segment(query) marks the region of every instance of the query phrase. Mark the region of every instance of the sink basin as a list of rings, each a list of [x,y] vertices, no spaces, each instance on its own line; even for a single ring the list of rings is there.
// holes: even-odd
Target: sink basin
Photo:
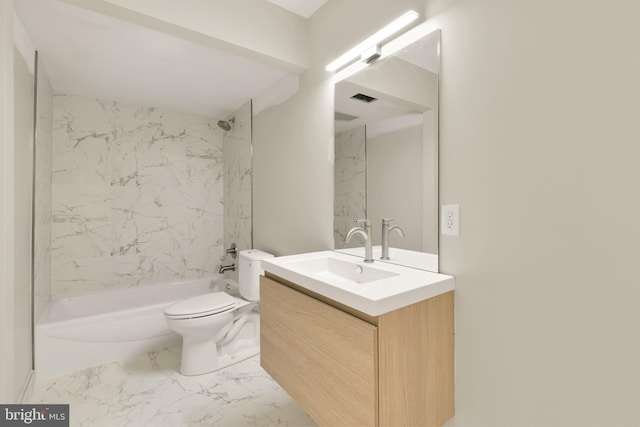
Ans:
[[[289,267],[334,283],[338,282],[344,285],[355,284],[364,284],[396,276],[399,274],[392,272],[377,268],[371,266],[358,261],[344,260],[329,256],[315,258],[305,259],[288,263]]]
[[[323,251],[310,253],[271,258],[262,261],[262,268],[267,272],[321,295],[370,315],[377,316],[453,290],[455,282],[452,276],[432,272],[383,262],[365,263],[362,258],[334,251]]]

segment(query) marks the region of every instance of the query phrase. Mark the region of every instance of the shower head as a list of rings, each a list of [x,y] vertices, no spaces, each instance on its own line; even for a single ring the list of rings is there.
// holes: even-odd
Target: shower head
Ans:
[[[232,117],[232,118],[227,121],[228,120],[221,120],[217,122],[217,124],[219,127],[225,131],[230,131],[235,121],[235,117]]]

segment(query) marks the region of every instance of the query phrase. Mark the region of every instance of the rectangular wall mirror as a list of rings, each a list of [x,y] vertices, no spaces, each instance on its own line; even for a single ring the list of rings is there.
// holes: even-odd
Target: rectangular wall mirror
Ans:
[[[369,218],[372,223],[372,241],[376,262],[380,261],[382,218],[393,218],[392,224],[401,228],[405,235],[392,231],[389,236],[390,260],[385,261],[438,272],[438,90],[440,55],[440,30],[430,33],[390,56],[383,58],[335,85],[334,245],[336,250],[360,256],[364,255],[363,242],[358,235],[347,244],[344,239],[349,230],[355,226],[357,219]]]

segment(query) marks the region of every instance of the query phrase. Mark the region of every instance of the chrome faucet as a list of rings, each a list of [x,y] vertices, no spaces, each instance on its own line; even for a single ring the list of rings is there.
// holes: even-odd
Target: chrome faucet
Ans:
[[[380,259],[385,260],[390,260],[389,253],[389,232],[395,230],[403,237],[405,236],[404,231],[399,226],[395,225],[391,226],[390,223],[395,219],[389,218],[382,220],[382,250],[381,248],[382,253]]]
[[[344,241],[347,243],[349,242],[354,234],[360,234],[364,238],[365,244],[365,257],[364,262],[369,263],[375,262],[374,261],[372,253],[371,232],[371,222],[367,218],[362,220],[357,220],[356,223],[362,223],[364,227],[355,227],[350,230],[347,234]]]
[[[218,272],[219,274],[223,274],[224,272],[229,270],[234,271],[235,271],[235,264],[230,264],[232,265],[221,265]]]

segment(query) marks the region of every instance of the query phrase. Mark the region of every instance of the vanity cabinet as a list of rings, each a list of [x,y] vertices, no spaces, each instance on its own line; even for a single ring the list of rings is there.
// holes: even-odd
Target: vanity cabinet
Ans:
[[[261,365],[320,426],[441,426],[454,415],[454,358],[453,291],[377,316],[371,316],[353,309],[272,274],[267,271],[261,279]]]

